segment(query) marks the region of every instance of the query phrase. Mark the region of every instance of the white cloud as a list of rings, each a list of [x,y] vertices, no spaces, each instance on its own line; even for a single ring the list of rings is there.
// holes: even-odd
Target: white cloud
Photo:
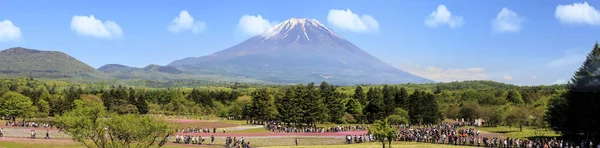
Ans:
[[[75,15],[77,16],[73,16],[71,23],[71,29],[77,33],[81,35],[94,37],[99,38],[110,39],[120,37],[122,36],[122,29],[113,21],[107,20],[103,22],[101,21],[103,20],[96,19],[93,15],[87,16],[81,16]]]
[[[587,53],[583,52],[577,52],[573,50],[569,50],[565,51],[563,56],[549,62],[548,63],[547,65],[551,67],[573,66],[574,66],[578,67],[581,63],[582,64],[585,59],[587,55]]]
[[[507,8],[503,8],[497,15],[495,19],[492,22],[492,27],[495,32],[519,32],[521,29],[521,25],[524,21],[525,19],[521,17],[515,12]]]
[[[443,68],[431,66],[423,66],[417,65],[415,66],[402,64],[397,67],[400,69],[416,75],[437,81],[442,82],[460,81],[469,80],[487,80],[491,79],[491,76],[487,74],[484,68],[480,68],[478,67],[462,69]]]
[[[206,30],[207,26],[205,22],[195,20],[189,13],[187,10],[182,10],[179,15],[173,19],[171,23],[168,27],[169,32],[177,33],[185,31],[190,31],[195,34],[202,32]]]
[[[559,5],[556,7],[555,16],[559,21],[565,24],[581,24],[596,25],[600,25],[600,12],[586,2],[582,2],[584,3],[576,3],[569,5]]]
[[[378,32],[380,28],[379,27],[379,22],[373,17],[369,15],[365,14],[361,16],[352,12],[350,9],[342,10],[335,9],[331,9],[328,14],[327,19],[329,24],[330,24],[334,27],[344,30],[360,33],[367,33]]]
[[[258,35],[262,34],[272,27],[275,24],[269,21],[270,20],[265,19],[260,15],[255,16],[251,15],[243,15],[240,19],[238,25],[239,28],[246,33],[253,35]]]
[[[511,80],[514,78],[512,76],[508,75],[504,75],[503,78],[505,80]]]
[[[9,41],[16,41],[21,39],[21,32],[20,28],[16,26],[9,20],[4,20],[0,22],[0,42]]]
[[[476,73],[480,72],[484,72],[486,70],[483,68],[468,68],[467,71]]]
[[[567,81],[563,79],[559,79],[555,80],[552,84],[567,84],[568,81]]]
[[[465,23],[462,16],[451,15],[453,14],[447,9],[445,5],[438,5],[437,10],[432,12],[425,20],[425,25],[429,26],[430,27],[435,28],[442,25],[447,25],[451,28],[456,28],[461,26]]]

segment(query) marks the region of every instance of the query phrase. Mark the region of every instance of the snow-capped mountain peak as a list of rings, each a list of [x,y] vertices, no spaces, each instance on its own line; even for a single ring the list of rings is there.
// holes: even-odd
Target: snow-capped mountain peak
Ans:
[[[342,39],[342,37],[338,35],[326,27],[317,20],[316,19],[300,18],[292,18],[278,24],[271,28],[263,34],[260,36],[264,37],[264,41],[265,40],[275,37],[284,38],[288,36],[290,32],[296,29],[301,29],[302,33],[298,32],[294,32],[297,33],[297,37],[302,37],[310,41],[310,38],[307,32],[307,28],[312,28],[314,32],[315,31],[323,32],[328,33],[330,37]]]

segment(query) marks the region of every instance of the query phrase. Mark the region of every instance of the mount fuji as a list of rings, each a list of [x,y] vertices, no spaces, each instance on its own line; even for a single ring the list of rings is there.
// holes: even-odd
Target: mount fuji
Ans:
[[[261,35],[257,35],[234,46],[207,56],[186,58],[172,62],[168,66],[176,67],[186,73],[197,74],[217,74],[229,76],[250,78],[279,83],[302,83],[326,81],[330,83],[341,85],[364,84],[386,84],[409,83],[429,83],[433,81],[405,72],[387,64],[359,48],[332,31],[315,19],[299,18],[292,18],[273,27]]]

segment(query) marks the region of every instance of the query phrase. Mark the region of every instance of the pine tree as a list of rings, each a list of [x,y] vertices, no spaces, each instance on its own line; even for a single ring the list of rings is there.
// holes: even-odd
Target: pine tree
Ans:
[[[342,95],[339,93],[334,90],[336,90],[335,86],[329,84],[324,81],[323,81],[320,86],[320,94],[326,106],[325,110],[326,110],[328,120],[327,121],[334,123],[341,123],[344,112],[344,107],[342,103]]]
[[[413,124],[419,124],[423,123],[423,118],[421,113],[422,109],[422,104],[418,104],[421,103],[422,95],[422,91],[416,90],[409,96],[408,109],[410,121]]]
[[[283,89],[284,95],[276,99],[276,104],[278,112],[280,116],[280,120],[284,122],[289,124],[294,123],[297,119],[297,114],[299,109],[298,104],[295,103],[299,102],[294,100],[297,99],[296,91],[293,89],[296,88],[294,86]]]
[[[600,129],[600,116],[597,115],[600,111],[600,75],[598,72],[600,69],[600,48],[597,42],[593,49],[589,54],[581,67],[575,73],[568,86],[568,90],[563,97],[554,99],[550,102],[546,119],[554,130],[559,131],[567,139],[576,141],[579,140],[594,140],[594,144],[600,142]]]
[[[143,93],[142,94],[141,93],[137,99],[136,104],[135,104],[137,108],[139,113],[142,114],[147,114],[149,110],[148,103],[147,105],[146,99],[146,95],[147,94]]]
[[[404,87],[401,87],[397,92],[395,95],[396,95],[394,99],[395,99],[394,102],[395,106],[403,108],[404,110],[408,110],[408,101],[409,95],[407,91]]]
[[[273,103],[270,92],[266,89],[261,89],[257,90],[251,94],[252,98],[252,114],[254,114],[255,120],[256,120],[262,123],[262,122],[267,121],[272,119],[274,115],[273,112],[276,109]]]
[[[101,100],[103,101],[103,105],[105,106],[106,110],[111,111],[112,111],[114,106],[113,105],[114,100],[113,99],[112,95],[111,91],[104,91],[101,96]]]
[[[382,88],[383,100],[383,110],[384,108],[383,116],[387,116],[391,115],[394,110],[397,106],[396,107],[395,101],[396,93],[397,93],[395,88],[387,85],[384,85],[383,90]]]
[[[424,125],[425,124],[436,124],[440,121],[441,117],[441,113],[439,110],[439,108],[434,94],[423,92],[421,93],[425,93],[421,96],[424,97],[420,99],[420,100],[422,107],[420,114],[421,112],[422,116]]]
[[[314,83],[310,83],[306,86],[306,90],[303,98],[303,102],[306,102],[302,107],[304,111],[303,119],[304,119],[306,124],[309,126],[315,126],[316,128],[316,122],[323,121],[325,121],[324,117],[326,116],[326,107],[318,93],[318,91],[314,85]]]
[[[367,93],[367,97],[369,100],[369,102],[363,110],[363,114],[364,114],[368,122],[371,123],[375,121],[383,118],[384,109],[383,100],[383,95],[379,89],[377,88],[370,88],[368,92]]]
[[[134,89],[130,87],[129,90],[128,104],[135,105],[136,107],[138,102],[136,98],[137,96],[137,95]]]
[[[358,85],[355,90],[353,97],[355,99],[361,103],[361,105],[366,106],[368,102],[368,101],[365,94],[363,89],[362,86]]]

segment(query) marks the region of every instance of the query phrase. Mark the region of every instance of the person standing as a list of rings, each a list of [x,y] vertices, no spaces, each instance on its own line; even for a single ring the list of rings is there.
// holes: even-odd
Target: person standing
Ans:
[[[211,145],[214,145],[214,141],[215,139],[214,135],[211,135]]]
[[[295,141],[295,145],[298,146],[298,138],[296,136]]]
[[[47,130],[46,133],[46,135],[44,139],[50,139],[49,134],[49,130]]]

